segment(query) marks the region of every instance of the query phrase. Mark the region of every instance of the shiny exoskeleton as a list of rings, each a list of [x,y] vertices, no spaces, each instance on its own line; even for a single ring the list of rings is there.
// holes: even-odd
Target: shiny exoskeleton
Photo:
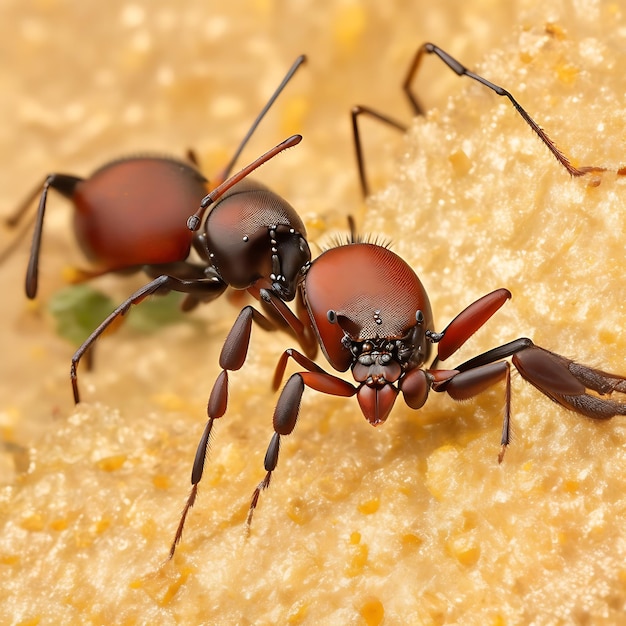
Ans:
[[[330,366],[340,372],[351,370],[355,385],[328,372],[296,349],[285,350],[277,366],[274,381],[276,389],[280,384],[290,357],[305,369],[290,376],[280,394],[273,417],[274,432],[265,457],[265,477],[254,491],[248,517],[250,522],[261,492],[269,486],[272,473],[277,467],[281,437],[291,434],[295,428],[305,387],[336,396],[356,396],[363,415],[373,427],[385,423],[399,394],[410,408],[419,409],[425,404],[430,390],[444,392],[456,400],[465,400],[504,380],[507,387],[499,460],[503,459],[510,433],[510,364],[505,359],[509,356],[521,376],[543,393],[566,408],[593,419],[603,419],[626,414],[626,403],[603,397],[614,392],[626,394],[626,378],[580,364],[537,346],[529,338],[520,338],[481,354],[451,369],[440,369],[437,364],[452,356],[512,295],[507,289],[497,289],[469,305],[442,332],[436,332],[428,296],[418,277],[408,264],[386,247],[352,238],[348,243],[327,250],[312,262],[301,285],[301,293],[311,327]],[[435,343],[437,356],[427,365]]]
[[[74,281],[78,282],[112,272],[130,272],[144,270],[151,278],[166,274],[181,280],[203,279],[206,267],[204,263],[193,263],[188,259],[192,246],[196,247],[192,233],[186,226],[187,217],[195,211],[209,190],[218,186],[229,177],[239,156],[264,116],[305,59],[302,55],[296,60],[247,133],[227,165],[211,184],[197,168],[195,156],[190,152],[189,162],[161,156],[135,156],[119,159],[104,165],[87,178],[58,173],[49,174],[30,194],[7,221],[8,226],[16,227],[27,214],[30,206],[39,197],[25,287],[27,296],[34,299],[37,295],[40,251],[49,190],[53,189],[71,201],[74,207],[73,219],[76,239],[93,267],[75,272]],[[200,300],[212,299],[212,294],[204,294],[186,300],[185,308],[189,309]],[[247,182],[248,188],[252,193],[251,182]],[[259,186],[259,193],[264,194],[263,187]]]
[[[578,177],[589,173],[601,171],[605,168],[591,166],[575,167],[550,138],[544,130],[540,127],[517,101],[510,92],[468,69],[449,54],[434,44],[430,43],[424,43],[418,48],[401,86],[408,100],[414,115],[424,115],[424,110],[417,97],[412,90],[412,85],[425,55],[433,54],[459,76],[465,76],[482,84],[498,95],[505,97],[510,101],[514,108],[571,176]],[[351,114],[355,151],[360,184],[363,196],[367,197],[370,193],[370,187],[366,175],[365,162],[358,120],[364,114],[402,132],[408,130],[406,125],[386,115],[366,106],[358,105],[352,108]]]
[[[259,302],[262,312],[249,304],[241,310],[227,336],[219,358],[220,372],[211,391],[207,407],[208,419],[192,469],[192,490],[183,513],[172,551],[180,538],[187,512],[194,502],[197,486],[202,476],[205,456],[213,423],[226,412],[228,399],[228,372],[240,369],[246,360],[253,323],[266,330],[282,329],[296,339],[308,355],[313,357],[317,349],[316,339],[286,304],[294,298],[303,273],[311,258],[304,223],[288,202],[261,184],[246,178],[252,171],[284,150],[301,142],[299,134],[289,138],[234,175],[228,176],[239,154],[261,119],[304,59],[302,55],[295,62],[251,128],[214,188],[207,196],[205,179],[192,168],[175,161],[157,160],[135,159],[118,162],[106,167],[85,182],[74,179],[64,186],[58,177],[53,182],[72,195],[77,208],[77,232],[86,240],[89,254],[104,265],[101,273],[123,269],[143,269],[153,279],[121,303],[91,334],[73,355],[70,373],[75,403],[80,401],[77,368],[105,330],[148,296],[173,291],[184,293],[183,310],[190,310],[198,304],[215,300],[228,288],[245,291]],[[36,293],[39,248],[48,184],[41,196],[27,281],[29,295]],[[107,209],[123,223],[116,225],[107,220]],[[128,175],[128,192],[120,181]],[[159,173],[153,184],[148,179],[158,169]],[[88,191],[86,199],[80,200],[83,189]],[[192,248],[199,260],[189,258]],[[133,249],[133,236],[138,247]]]
[[[299,283],[311,257],[303,223],[293,208],[284,200],[263,186],[245,179],[249,173],[282,151],[298,144],[302,137],[297,135],[287,139],[217,187],[202,200],[200,211],[188,218],[188,228],[193,231],[197,229],[206,210],[211,209],[204,222],[204,228],[193,236],[193,246],[205,263],[202,275],[185,279],[163,274],[138,290],[116,308],[92,333],[73,356],[70,373],[75,403],[80,401],[77,373],[79,363],[106,329],[133,306],[155,293],[172,290],[184,293],[196,301],[209,301],[220,295],[228,287],[247,291],[261,303],[264,314],[249,304],[241,310],[224,343],[219,359],[221,369],[210,395],[207,408],[208,420],[198,448],[192,471],[192,490],[184,510],[171,552],[180,538],[187,513],[195,500],[198,484],[202,477],[207,447],[214,421],[225,414],[228,401],[228,372],[240,369],[246,361],[253,322],[268,331],[278,328],[291,332],[309,356],[315,356],[317,348],[314,336],[285,303],[295,297]]]

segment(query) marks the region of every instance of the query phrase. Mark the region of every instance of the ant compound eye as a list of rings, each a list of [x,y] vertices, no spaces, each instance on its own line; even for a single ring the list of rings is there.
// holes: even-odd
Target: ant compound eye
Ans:
[[[337,320],[337,316],[335,311],[330,309],[327,313],[327,318],[330,324],[335,324]]]

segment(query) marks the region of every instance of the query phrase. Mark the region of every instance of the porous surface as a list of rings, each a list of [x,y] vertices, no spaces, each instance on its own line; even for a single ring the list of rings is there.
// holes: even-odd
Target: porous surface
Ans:
[[[255,330],[246,366],[232,377],[229,412],[215,427],[204,479],[174,559],[166,558],[188,490],[193,455],[204,425],[206,400],[218,371],[217,354],[238,310],[224,298],[149,336],[127,326],[98,344],[94,372],[79,371],[83,403],[74,408],[68,374],[73,347],[57,336],[45,304],[63,285],[64,266],[86,266],[73,241],[68,203],[50,196],[38,300],[29,304],[23,294],[27,240],[0,267],[3,300],[0,340],[0,622],[14,624],[103,623],[148,624],[618,624],[626,611],[626,495],[626,417],[598,422],[564,411],[514,374],[512,443],[501,465],[497,464],[504,393],[502,385],[461,404],[437,393],[417,412],[398,402],[386,424],[374,429],[365,422],[355,401],[306,390],[296,431],[284,440],[270,490],[263,493],[248,537],[245,522],[251,494],[261,477],[276,396],[269,389],[275,363],[291,339]],[[595,1],[441,2],[286,3],[235,1],[218,10],[198,3],[137,2],[4,2],[1,57],[0,199],[6,215],[48,171],[85,175],[113,157],[148,151],[180,156],[193,146],[209,179],[217,174],[294,58],[303,52],[310,56],[242,156],[242,165],[293,132],[303,132],[304,142],[264,167],[256,176],[296,206],[307,226],[314,254],[354,215],[360,230],[385,240],[416,269],[431,297],[438,331],[475,298],[502,286],[514,297],[450,362],[449,366],[519,336],[589,365],[626,374],[623,283],[625,178],[615,173],[624,163],[626,17],[620,4]],[[491,80],[509,89],[575,164],[602,166],[608,171],[574,180],[564,171],[505,99],[451,72],[429,57],[415,85],[429,114],[411,121],[399,86],[417,45],[430,39]],[[406,137],[363,120],[373,197],[361,204],[352,152],[348,109],[358,102],[391,114],[411,125]],[[101,278],[94,284],[119,302],[146,280],[137,276]]]

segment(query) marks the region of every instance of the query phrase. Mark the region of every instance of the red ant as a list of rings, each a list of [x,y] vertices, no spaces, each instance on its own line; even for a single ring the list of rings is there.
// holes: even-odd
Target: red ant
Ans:
[[[282,389],[273,416],[274,434],[267,449],[264,463],[266,474],[253,493],[247,520],[249,525],[261,494],[268,486],[278,461],[281,437],[292,433],[296,424],[305,387],[332,395],[347,397],[356,396],[363,415],[373,427],[385,423],[399,393],[410,408],[419,410],[426,401],[430,390],[447,393],[455,400],[469,399],[504,379],[506,387],[501,446],[498,461],[502,461],[510,439],[510,412],[511,390],[509,357],[523,378],[560,405],[590,418],[603,419],[626,414],[626,403],[600,397],[615,392],[626,393],[626,378],[580,364],[535,345],[529,338],[520,338],[485,352],[451,369],[439,369],[437,365],[454,354],[512,295],[506,288],[498,289],[476,300],[455,317],[442,332],[436,332],[428,296],[419,278],[408,264],[386,247],[358,238],[352,227],[349,240],[325,251],[310,264],[300,287],[300,294],[314,334],[325,357],[334,370],[344,372],[351,369],[356,385],[327,372],[309,358],[294,349],[286,349],[277,364],[273,388],[278,389],[290,357],[306,370],[292,374]],[[469,76],[507,98],[570,174],[577,177],[602,168],[595,167],[575,168],[508,91],[471,72],[437,46],[427,43],[419,48],[403,86],[417,114],[423,112],[409,86],[425,53],[434,53],[457,74]],[[369,194],[357,121],[363,112],[400,130],[407,130],[402,124],[367,107],[355,107],[351,113],[361,187],[364,195]],[[437,355],[427,368],[433,343],[437,345]]]
[[[420,67],[425,54],[435,54],[442,62],[459,76],[466,76],[489,88],[498,95],[506,97],[524,120],[538,136],[550,151],[571,176],[579,177],[592,172],[599,172],[605,169],[600,167],[584,167],[578,168],[572,165],[568,158],[563,154],[545,132],[531,117],[517,101],[510,92],[469,70],[454,58],[437,46],[431,43],[424,43],[418,49],[415,55],[403,82],[402,87],[415,115],[423,115],[424,111],[417,98],[411,90],[411,86]],[[357,105],[352,109],[351,114],[355,151],[360,184],[363,196],[370,196],[370,190],[366,175],[361,137],[359,131],[358,120],[361,115],[365,114],[404,133],[407,131],[407,126],[388,116],[366,106]]]
[[[209,183],[197,168],[197,158],[189,151],[189,162],[158,156],[136,156],[119,159],[106,164],[85,179],[72,175],[56,173],[50,174],[31,192],[6,221],[9,227],[17,227],[37,196],[39,200],[25,285],[27,298],[35,298],[37,293],[39,261],[44,219],[49,189],[54,189],[74,204],[74,228],[77,240],[88,259],[96,264],[96,269],[78,271],[78,281],[114,272],[144,271],[152,278],[167,274],[173,279],[202,281],[206,287],[187,297],[183,305],[183,310],[189,310],[199,303],[209,301],[219,296],[226,287],[221,281],[218,271],[208,271],[206,262],[197,264],[187,260],[192,246],[197,247],[192,234],[184,224],[191,211],[196,209],[209,190]],[[301,54],[296,60],[259,114],[221,174],[212,185],[216,187],[228,178],[241,153],[259,124],[299,67],[307,60]],[[248,182],[247,194],[239,199],[244,203],[252,203],[255,196],[262,202],[285,203],[280,198],[260,185]],[[302,224],[298,219],[293,225],[305,236]]]
[[[199,445],[191,476],[192,488],[174,545],[179,539],[186,513],[195,500],[196,486],[200,479],[213,422],[226,412],[228,397],[228,371],[240,370],[246,359],[253,322],[266,330],[282,329],[294,336],[308,355],[314,357],[318,348],[314,337],[284,302],[294,299],[303,270],[311,258],[304,224],[294,209],[283,199],[259,183],[246,179],[249,173],[282,151],[300,143],[299,134],[287,139],[235,175],[228,177],[238,157],[259,123],[306,57],[300,56],[296,60],[242,141],[211,192],[206,196],[208,182],[194,167],[181,161],[155,157],[138,157],[116,161],[103,167],[86,180],[62,174],[50,174],[44,181],[38,208],[26,281],[26,294],[32,298],[36,296],[39,256],[48,189],[55,189],[72,200],[75,206],[75,226],[77,238],[90,256],[100,263],[101,269],[83,273],[84,278],[122,270],[143,270],[153,279],[120,304],[88,337],[72,357],[71,374],[75,403],[80,401],[76,372],[83,355],[89,360],[95,342],[110,324],[148,296],[173,291],[187,294],[182,307],[186,312],[201,302],[211,302],[229,288],[246,291],[260,302],[263,313],[249,305],[242,309],[226,339],[219,361],[222,370],[213,386],[207,409],[209,419]],[[8,223],[14,227],[39,192],[39,186],[26,200]],[[199,263],[188,260],[192,247],[199,258]],[[198,233],[205,211],[210,207],[202,231]],[[188,217],[199,206],[199,211]]]
[[[529,338],[520,338],[485,352],[451,369],[439,369],[436,364],[454,354],[512,295],[507,289],[498,289],[475,301],[454,318],[442,332],[435,332],[429,297],[420,280],[408,264],[386,247],[365,241],[352,234],[348,242],[329,249],[312,262],[300,286],[300,291],[313,331],[326,358],[333,369],[342,372],[351,369],[356,385],[327,372],[309,358],[294,349],[286,349],[276,366],[273,388],[278,389],[290,357],[307,370],[292,374],[282,389],[273,416],[274,433],[267,450],[264,463],[267,474],[254,491],[248,515],[249,525],[261,492],[269,486],[272,473],[277,466],[281,436],[289,435],[295,427],[305,386],[327,394],[346,397],[356,395],[361,411],[369,423],[376,426],[385,422],[400,392],[409,408],[420,409],[426,401],[429,391],[446,392],[456,401],[471,398],[504,379],[506,385],[505,406],[499,459],[501,463],[509,442],[511,390],[509,356],[522,377],[543,393],[566,408],[597,420],[626,414],[626,404],[599,397],[614,391],[626,393],[626,378],[582,365],[537,346]],[[437,355],[428,368],[432,344],[437,344]]]
[[[505,360],[508,356],[524,378],[543,393],[565,407],[592,418],[603,419],[626,413],[626,404],[600,397],[614,391],[626,393],[626,378],[590,368],[534,345],[530,339],[521,338],[488,351],[451,369],[438,369],[437,364],[454,354],[512,296],[507,289],[499,289],[481,298],[466,308],[441,332],[436,332],[428,296],[420,280],[408,264],[386,247],[358,238],[353,231],[347,242],[331,248],[312,261],[304,263],[297,279],[297,317],[293,315],[281,297],[268,289],[255,294],[283,311],[293,330],[300,324],[297,336],[310,353],[304,354],[294,349],[285,350],[276,367],[272,386],[278,390],[290,356],[305,370],[293,374],[282,389],[273,416],[274,431],[264,461],[266,475],[253,492],[247,522],[249,526],[262,491],[267,488],[278,462],[281,436],[292,434],[296,424],[305,387],[336,396],[356,396],[363,414],[371,425],[380,425],[387,419],[399,393],[410,408],[419,409],[426,403],[429,391],[446,392],[456,400],[471,398],[504,378],[506,386],[506,400],[499,458],[501,462],[509,440],[510,410],[510,364]],[[227,402],[226,390],[228,371],[240,368],[245,360],[252,320],[264,324],[262,316],[249,307],[241,312],[226,340],[220,358],[222,370],[212,390],[208,405],[209,418],[197,450],[192,472],[192,489],[184,508],[170,551],[171,558],[181,538],[187,515],[195,501],[198,485],[203,473],[207,447],[214,420],[225,414]],[[113,320],[146,295],[141,289],[111,314],[76,353],[72,363],[72,380],[75,398],[78,402],[76,366],[81,356]],[[356,385],[327,372],[313,361],[318,344],[333,370],[343,372],[351,369]],[[202,211],[189,219],[189,227],[196,228]],[[437,344],[437,357],[427,366],[433,344]],[[545,134],[539,134],[546,144],[560,154]],[[225,191],[217,188],[214,200]],[[205,225],[210,229],[211,212]]]

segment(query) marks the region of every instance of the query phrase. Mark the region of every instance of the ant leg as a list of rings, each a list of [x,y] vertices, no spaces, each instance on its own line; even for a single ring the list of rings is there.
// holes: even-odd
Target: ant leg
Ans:
[[[268,315],[274,320],[276,324],[286,326],[293,335],[305,352],[309,358],[314,358],[317,353],[317,340],[310,323],[308,315],[302,301],[301,293],[299,291],[296,304],[298,308],[299,315],[294,314],[293,312],[283,300],[270,290],[262,288],[260,289],[254,287],[248,288],[248,292],[256,298],[261,304]]]
[[[508,425],[510,417],[510,375],[502,369],[509,364],[501,360],[512,355],[513,364],[524,379],[561,406],[593,419],[608,419],[616,415],[626,415],[626,403],[600,397],[615,392],[626,394],[626,377],[609,373],[583,365],[537,346],[529,338],[519,338],[468,360],[455,368],[447,380],[432,386],[434,391],[447,391],[453,398],[460,399],[474,395],[497,381],[501,376],[506,375],[507,389],[505,423],[503,429],[503,447],[499,459],[503,456],[508,440]]]
[[[20,222],[37,195],[41,194],[35,220],[31,249],[27,271],[25,285],[26,294],[29,299],[34,299],[37,293],[38,281],[38,265],[40,253],[44,218],[49,188],[54,189],[67,198],[71,198],[74,193],[76,186],[84,180],[74,176],[62,174],[49,174],[44,180],[42,184],[35,187],[32,191],[17,208],[13,214],[6,219],[6,225],[11,228],[16,227]],[[27,230],[23,230],[19,233],[16,241],[10,246],[9,251],[3,252],[2,257],[7,256]]]
[[[117,318],[126,314],[132,306],[141,303],[145,298],[158,292],[176,291],[194,294],[215,294],[215,297],[223,292],[227,286],[221,280],[214,277],[203,279],[181,280],[167,275],[163,275],[158,277],[138,290],[116,308],[91,334],[76,351],[72,358],[70,375],[75,403],[80,403],[80,397],[77,378],[77,368],[80,361],[102,334]]]
[[[228,371],[238,371],[243,365],[247,357],[253,322],[265,330],[275,330],[273,322],[265,317],[252,306],[246,306],[241,310],[226,339],[220,354],[219,363],[222,370],[215,381],[208,400],[207,409],[208,420],[197,448],[192,469],[191,478],[192,487],[180,519],[170,550],[170,559],[174,555],[176,548],[182,537],[185,522],[189,511],[195,502],[197,494],[198,484],[202,478],[211,434],[214,422],[226,413],[228,402]]]
[[[365,162],[358,122],[361,115],[365,114],[403,133],[407,132],[407,126],[397,121],[366,106],[357,105],[352,108],[351,115],[354,145],[360,184],[363,198],[370,196],[370,190],[365,169]]]
[[[592,167],[575,168],[545,132],[531,117],[512,95],[512,94],[503,88],[472,72],[447,53],[437,46],[431,43],[424,43],[417,51],[403,84],[403,88],[416,113],[420,115],[423,111],[415,96],[411,91],[410,86],[425,54],[434,54],[446,65],[459,76],[466,76],[480,83],[490,89],[498,95],[508,98],[514,108],[571,176],[577,177],[582,176],[591,171],[603,171],[604,168]]]
[[[279,387],[283,377],[289,357],[293,358],[297,363],[311,372],[326,373],[323,369],[310,359],[303,355],[295,349],[287,349],[282,354],[277,364],[275,371],[272,386],[272,388],[275,392]]]
[[[513,355],[513,363],[524,379],[553,400],[568,409],[594,419],[607,419],[617,415],[626,415],[626,403],[600,397],[615,392],[626,394],[626,377],[609,373],[580,364],[532,344]],[[596,392],[590,395],[587,390]]]
[[[483,296],[467,307],[453,319],[441,333],[426,331],[427,336],[431,342],[438,343],[438,352],[437,356],[431,365],[431,370],[438,362],[446,359],[460,348],[471,336],[489,320],[491,316],[501,308],[507,300],[511,298],[511,294],[507,289],[501,288]]]
[[[302,395],[306,386],[326,394],[347,397],[353,396],[358,390],[351,383],[325,372],[311,361],[306,367],[312,366],[315,371],[301,372],[293,374],[286,383],[279,397],[273,416],[274,433],[267,450],[264,461],[266,475],[253,492],[247,519],[247,524],[249,528],[262,491],[269,487],[272,474],[277,465],[280,445],[280,437],[288,435],[294,430],[298,417]],[[306,358],[295,351],[287,356],[293,356],[299,363],[301,359],[306,362]]]
[[[501,463],[510,440],[510,403],[511,399],[510,386],[510,366],[508,361],[498,361],[484,364],[460,372],[458,368],[444,373],[446,379],[442,382],[437,382],[432,385],[433,390],[437,392],[446,392],[455,400],[465,400],[475,396],[502,380],[505,379],[505,404],[501,440],[501,447],[497,462]]]

